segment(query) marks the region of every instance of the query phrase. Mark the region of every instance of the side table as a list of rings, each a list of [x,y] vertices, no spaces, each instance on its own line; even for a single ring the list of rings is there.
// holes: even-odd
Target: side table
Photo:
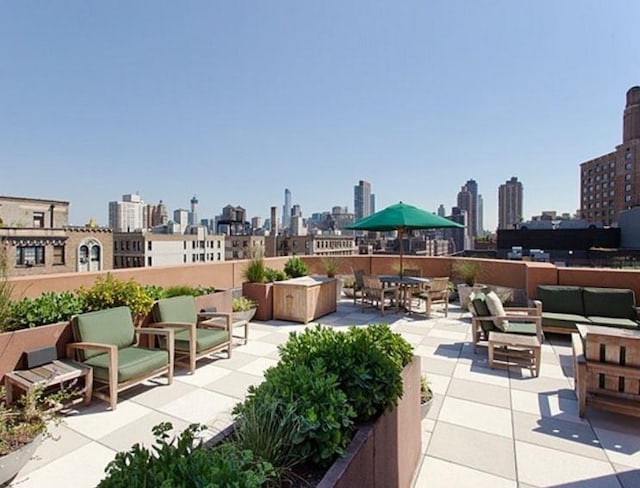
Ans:
[[[535,376],[539,376],[541,353],[541,344],[536,336],[498,332],[491,331],[489,334],[488,346],[489,364],[492,369],[496,366],[504,366],[508,367],[512,365],[527,367],[531,369],[535,372]]]
[[[75,404],[83,401],[85,405],[89,405],[91,401],[93,384],[93,372],[91,368],[75,361],[63,359],[54,361],[31,369],[23,370],[18,370],[5,374],[5,387],[7,404],[11,404],[14,399],[14,388],[18,388],[26,392],[36,386],[44,386],[45,388],[54,385],[61,385],[65,382],[79,378],[85,378],[85,384],[82,392],[82,398],[76,399],[69,404]]]

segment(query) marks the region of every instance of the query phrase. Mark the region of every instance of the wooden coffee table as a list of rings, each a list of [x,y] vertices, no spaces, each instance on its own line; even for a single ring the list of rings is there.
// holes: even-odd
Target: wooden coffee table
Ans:
[[[38,386],[48,387],[54,385],[62,385],[66,382],[79,378],[85,378],[84,388],[80,391],[81,397],[68,403],[75,404],[83,401],[85,405],[89,405],[91,401],[93,382],[93,376],[91,368],[72,360],[60,359],[31,369],[23,370],[18,370],[5,374],[5,390],[7,404],[11,404],[14,399],[14,388],[18,388],[26,392],[32,388]]]
[[[504,367],[515,366],[526,367],[530,369],[538,376],[540,370],[541,348],[541,344],[536,336],[498,332],[491,331],[489,335],[488,348],[489,364],[492,369],[497,366]]]

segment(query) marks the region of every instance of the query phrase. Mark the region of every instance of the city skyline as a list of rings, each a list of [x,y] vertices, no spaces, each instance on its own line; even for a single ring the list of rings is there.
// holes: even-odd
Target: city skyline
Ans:
[[[620,21],[640,15],[640,4],[626,0],[609,5],[595,0],[517,4],[504,0],[490,3],[409,1],[400,5],[383,2],[326,2],[316,5],[290,1],[244,4],[209,2],[133,2],[124,13],[120,5],[107,3],[71,4],[53,0],[45,4],[6,2],[0,22],[0,38],[5,76],[0,81],[0,139],[0,194],[68,200],[72,224],[108,223],[106,204],[125,193],[139,192],[147,203],[163,201],[169,209],[185,207],[192,195],[198,195],[200,217],[214,217],[225,204],[244,205],[249,216],[267,217],[271,206],[282,204],[282,188],[290,188],[305,217],[336,205],[351,207],[354,181],[366,180],[375,188],[377,209],[402,201],[436,212],[441,203],[449,212],[463,181],[476,180],[483,198],[485,229],[497,228],[498,186],[513,174],[526,185],[525,219],[549,209],[573,214],[580,206],[580,163],[607,152],[619,142],[625,92],[640,81],[636,47],[640,42],[638,30],[620,28]]]

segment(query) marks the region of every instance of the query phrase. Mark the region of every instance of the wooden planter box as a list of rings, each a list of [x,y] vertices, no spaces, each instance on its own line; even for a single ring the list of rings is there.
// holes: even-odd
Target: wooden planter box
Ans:
[[[255,316],[254,315],[255,320],[268,321],[273,319],[273,283],[260,283],[244,282],[242,285],[242,295],[256,302],[257,308]]]
[[[336,311],[336,278],[313,276],[307,276],[274,283],[273,298],[273,313],[274,319],[288,320],[298,322],[307,323],[317,318]]]
[[[204,308],[216,307],[218,312],[231,313],[232,311],[232,301],[233,297],[232,290],[217,290],[210,294],[195,297],[196,306],[196,310],[199,311]]]

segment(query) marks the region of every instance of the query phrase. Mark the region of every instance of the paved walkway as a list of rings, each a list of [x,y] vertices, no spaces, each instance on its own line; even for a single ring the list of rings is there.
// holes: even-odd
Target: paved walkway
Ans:
[[[417,488],[458,487],[619,487],[640,487],[640,420],[590,409],[586,420],[579,419],[572,380],[571,347],[566,337],[551,338],[543,345],[541,374],[535,379],[525,370],[492,370],[488,368],[486,351],[472,352],[469,314],[453,306],[447,319],[437,310],[429,321],[422,316],[380,315],[374,311],[362,313],[348,301],[342,301],[337,312],[321,319],[321,323],[338,327],[387,322],[414,346],[435,393],[434,402],[423,424],[423,457],[413,485]],[[178,369],[172,386],[141,386],[124,393],[115,412],[108,411],[106,403],[96,399],[91,407],[72,412],[54,431],[55,439],[47,439],[11,486],[20,488],[93,487],[104,477],[104,468],[118,451],[127,449],[135,442],[151,443],[151,427],[163,421],[171,421],[176,429],[182,429],[192,422],[206,423],[213,435],[231,422],[230,410],[244,395],[249,385],[259,383],[265,369],[275,364],[278,358],[277,346],[286,341],[290,331],[302,330],[305,326],[273,320],[268,323],[253,323],[250,344],[236,346],[232,360],[223,358],[201,362],[194,376]]]

